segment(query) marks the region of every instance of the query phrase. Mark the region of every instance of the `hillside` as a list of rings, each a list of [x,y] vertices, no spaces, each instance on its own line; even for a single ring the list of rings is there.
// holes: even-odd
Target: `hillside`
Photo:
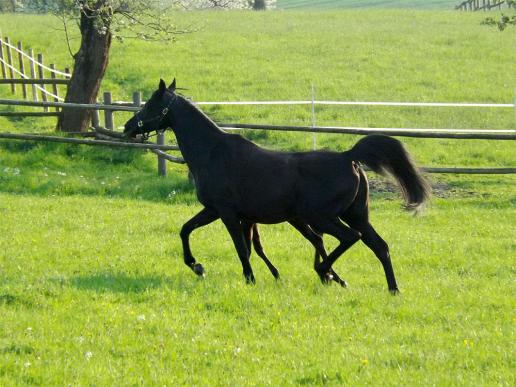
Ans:
[[[410,8],[433,9],[454,9],[454,6],[458,4],[459,0],[314,0],[277,0],[277,9],[322,8],[371,8],[375,7],[382,8]]]

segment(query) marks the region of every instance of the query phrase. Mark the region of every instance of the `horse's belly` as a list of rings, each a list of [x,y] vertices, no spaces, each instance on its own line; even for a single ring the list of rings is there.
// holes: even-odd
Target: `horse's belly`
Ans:
[[[292,194],[285,192],[275,192],[272,190],[269,192],[257,192],[253,195],[248,194],[244,196],[241,196],[239,212],[243,218],[256,223],[263,223],[267,224],[284,222],[292,217],[293,208],[292,204],[293,200]]]

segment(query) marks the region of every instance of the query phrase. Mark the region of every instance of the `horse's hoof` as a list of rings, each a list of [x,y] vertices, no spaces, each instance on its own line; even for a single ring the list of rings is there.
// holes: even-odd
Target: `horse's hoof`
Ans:
[[[256,283],[255,277],[251,275],[252,276],[246,276],[246,284],[251,285],[255,285]]]
[[[348,283],[346,281],[341,279],[339,282],[338,282],[341,287],[346,288],[348,287]]]
[[[394,296],[399,295],[400,295],[400,293],[399,289],[395,288],[396,289],[389,289],[390,294]]]
[[[202,278],[206,277],[205,276],[205,271],[202,265],[198,263],[197,263],[192,266],[192,269],[196,275]]]

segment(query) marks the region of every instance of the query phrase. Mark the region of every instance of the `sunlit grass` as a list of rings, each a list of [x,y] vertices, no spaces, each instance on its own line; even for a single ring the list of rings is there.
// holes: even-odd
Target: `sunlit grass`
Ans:
[[[178,232],[181,224],[198,210],[197,206],[173,205],[133,200],[111,200],[83,197],[50,199],[2,194],[0,232],[2,281],[0,285],[1,334],[0,339],[0,380],[4,383],[65,384],[171,383],[176,384],[321,384],[326,382],[372,384],[513,384],[514,353],[511,348],[514,337],[512,311],[515,307],[512,263],[515,205],[503,197],[486,201],[475,196],[468,199],[436,200],[428,214],[415,219],[402,212],[397,201],[373,200],[372,221],[389,243],[402,292],[398,298],[388,295],[382,268],[367,248],[357,244],[335,267],[350,283],[351,288],[322,287],[311,267],[312,248],[287,225],[261,227],[264,245],[283,276],[277,284],[255,255],[252,259],[258,281],[257,286],[246,286],[229,236],[218,222],[192,234],[193,251],[208,270],[206,281],[200,281],[183,265]]]

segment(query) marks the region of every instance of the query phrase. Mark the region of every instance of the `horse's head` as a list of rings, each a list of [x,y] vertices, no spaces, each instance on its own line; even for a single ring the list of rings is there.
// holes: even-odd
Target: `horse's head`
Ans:
[[[161,78],[158,89],[154,92],[149,100],[145,104],[141,110],[136,113],[133,117],[126,122],[124,130],[124,134],[128,137],[134,137],[139,134],[147,134],[151,132],[164,130],[170,126],[170,122],[171,108],[177,97],[175,93],[176,87],[176,83],[175,78],[168,88]]]

